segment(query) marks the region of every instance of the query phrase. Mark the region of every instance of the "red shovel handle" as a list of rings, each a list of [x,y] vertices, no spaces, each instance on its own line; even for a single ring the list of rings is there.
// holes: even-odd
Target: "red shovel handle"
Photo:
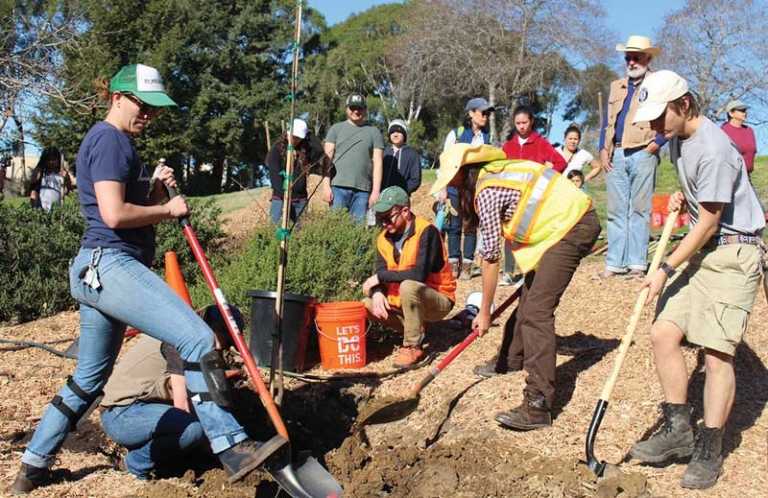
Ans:
[[[411,392],[411,397],[417,397],[421,391],[430,383],[458,356],[479,337],[479,329],[473,329],[471,333],[460,343],[451,349],[451,351],[435,366],[431,368],[428,374],[424,376]],[[522,287],[522,282],[515,290],[491,315],[491,323],[495,320],[514,302],[519,298]]]
[[[287,430],[276,405],[258,370],[252,355],[244,340],[243,335],[239,328],[229,305],[217,281],[205,254],[187,217],[182,217],[180,221],[184,235],[202,272],[207,285],[213,296],[220,313],[225,319],[226,326],[236,348],[243,360],[250,380],[255,387],[264,406],[277,432],[285,439],[289,439]],[[169,196],[172,198],[179,194],[175,188],[168,187]]]

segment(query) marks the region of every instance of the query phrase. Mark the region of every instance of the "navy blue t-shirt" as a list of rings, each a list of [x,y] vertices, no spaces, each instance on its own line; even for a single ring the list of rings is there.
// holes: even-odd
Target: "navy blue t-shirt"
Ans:
[[[76,160],[77,172],[77,184],[82,213],[86,220],[87,225],[82,241],[82,246],[88,248],[105,247],[121,249],[135,257],[149,267],[154,257],[154,229],[152,225],[137,228],[123,229],[112,229],[105,224],[100,214],[93,184],[100,181],[113,181],[124,183],[126,187],[125,202],[136,205],[149,205],[149,195],[151,178],[147,169],[141,161],[128,135],[120,131],[109,123],[102,121],[93,126],[82,141]]]

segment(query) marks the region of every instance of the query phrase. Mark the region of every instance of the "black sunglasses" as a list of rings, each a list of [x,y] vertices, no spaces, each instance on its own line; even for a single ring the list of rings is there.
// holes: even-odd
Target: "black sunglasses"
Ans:
[[[380,226],[384,226],[389,224],[393,224],[397,217],[402,213],[402,209],[393,209],[389,211],[384,213],[376,213],[376,223]]]
[[[645,54],[626,54],[624,58],[626,63],[627,62],[634,61],[639,62],[643,59],[644,55]]]
[[[157,114],[160,110],[160,108],[152,106],[142,101],[133,95],[129,93],[122,93],[122,95],[135,104],[139,109],[139,113],[143,115],[152,115]]]

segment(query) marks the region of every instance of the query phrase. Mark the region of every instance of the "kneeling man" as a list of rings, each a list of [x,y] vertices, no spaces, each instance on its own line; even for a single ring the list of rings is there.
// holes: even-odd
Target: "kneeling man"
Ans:
[[[447,253],[439,232],[429,221],[412,213],[408,195],[401,187],[393,186],[384,190],[374,206],[378,224],[384,228],[377,239],[377,257],[376,272],[363,283],[364,302],[369,313],[369,318],[397,331],[402,331],[404,337],[403,346],[394,362],[396,367],[410,367],[425,356],[422,347],[425,323],[442,320],[452,310],[455,300],[456,282],[448,262]]]

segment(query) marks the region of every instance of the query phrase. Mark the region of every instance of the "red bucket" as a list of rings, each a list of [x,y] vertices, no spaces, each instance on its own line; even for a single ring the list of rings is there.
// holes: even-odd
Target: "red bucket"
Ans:
[[[365,367],[366,361],[366,349],[367,313],[364,303],[356,301],[345,301],[332,303],[320,303],[315,305],[316,313],[315,321],[318,334],[320,355],[322,368],[327,369],[353,369]]]

